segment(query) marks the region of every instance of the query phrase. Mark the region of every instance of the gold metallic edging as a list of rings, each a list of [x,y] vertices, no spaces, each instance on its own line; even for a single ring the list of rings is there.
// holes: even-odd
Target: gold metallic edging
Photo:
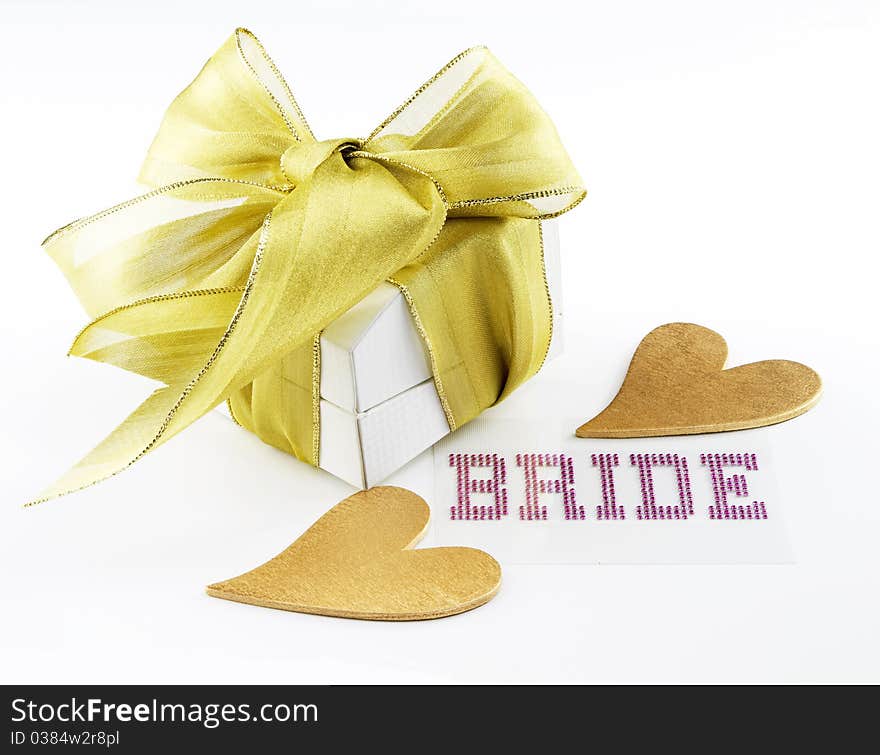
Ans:
[[[245,429],[244,427],[235,415],[232,404],[231,397],[228,397],[225,402],[231,419],[236,425]]]
[[[554,315],[553,302],[546,269],[545,249],[543,231],[543,225],[539,219],[538,224],[541,267],[542,275],[547,301],[549,317],[549,333],[546,347],[540,364],[531,377],[540,372],[546,362],[551,347],[554,334]]]
[[[396,119],[401,114],[423,93],[449,70],[468,55],[477,51],[488,51],[488,47],[481,45],[477,45],[463,51],[457,55],[425,82],[405,101],[384,120],[364,141],[365,145],[377,136],[382,130]]]
[[[288,185],[274,186],[241,179],[234,179],[219,177],[204,177],[179,181],[156,188],[151,191],[113,206],[93,215],[75,220],[56,230],[44,239],[40,246],[46,246],[61,236],[73,231],[79,230],[104,218],[147,200],[184,187],[201,183],[219,183],[236,184],[258,188],[281,193],[288,193],[294,186]]]
[[[421,129],[410,137],[413,141],[413,144],[417,144],[429,130],[437,124],[441,119],[447,115],[450,110],[483,69],[485,60],[485,55],[483,61],[477,64],[473,71],[454,93],[438,108],[434,114]],[[443,71],[449,71],[459,62],[466,57],[466,53],[462,53],[455,62],[447,66]],[[481,50],[489,54],[488,48],[482,47],[476,47],[466,51],[469,53],[475,50]],[[438,74],[434,81],[438,81],[442,74]]]
[[[417,309],[411,293],[405,285],[393,278],[388,278],[387,281],[396,287],[404,297],[409,309],[416,328],[428,352],[433,378],[439,399],[451,431],[455,430],[457,426],[449,404],[448,398],[442,383],[434,351],[429,337]]]
[[[291,133],[298,142],[303,142],[295,127],[290,120],[285,107],[281,104],[266,85],[245,55],[241,45],[241,35],[247,35],[256,44],[264,59],[284,89],[301,123],[314,141],[316,139],[288,84],[256,35],[245,28],[239,27],[235,32],[237,48],[241,59],[273,102]]]
[[[586,191],[581,186],[571,185],[561,187],[505,196],[499,196],[477,199],[459,200],[449,204],[450,210],[498,203],[528,201],[532,199],[537,199],[555,196],[564,196],[568,194],[578,194],[577,198],[560,210],[549,213],[539,213],[530,217],[534,219],[550,219],[566,212],[579,204],[586,197]]]
[[[321,381],[321,332],[314,336],[312,347],[312,460],[313,466],[318,467],[320,462],[321,418],[321,395],[320,391]]]
[[[222,287],[190,290],[156,295],[133,301],[113,308],[95,318],[80,330],[74,338],[67,355],[70,356],[74,345],[85,332],[100,321],[120,312],[140,306],[160,302],[209,295],[228,293],[244,292],[245,286],[228,287]]]

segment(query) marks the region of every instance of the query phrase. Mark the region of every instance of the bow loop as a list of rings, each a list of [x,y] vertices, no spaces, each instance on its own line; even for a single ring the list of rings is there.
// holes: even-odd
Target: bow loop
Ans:
[[[432,176],[444,188],[450,216],[509,216],[541,219],[553,217],[573,208],[586,195],[580,178],[558,136],[555,126],[528,89],[503,66],[486,47],[475,47],[460,54],[424,84],[365,140],[364,148],[393,160],[403,162]]]
[[[288,85],[257,38],[246,29],[238,29],[208,61],[193,82],[176,98],[167,111],[141,170],[140,181],[151,186],[159,186],[183,180],[208,177],[250,181],[266,185],[279,186],[285,182],[280,163],[281,154],[292,145],[314,142],[315,138]]]

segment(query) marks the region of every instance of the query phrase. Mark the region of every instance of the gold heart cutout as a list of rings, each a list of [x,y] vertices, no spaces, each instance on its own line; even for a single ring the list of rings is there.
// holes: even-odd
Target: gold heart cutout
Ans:
[[[501,570],[497,561],[484,551],[463,547],[441,547],[413,550],[426,532],[431,512],[425,501],[415,493],[399,487],[383,486],[353,494],[328,511],[285,551],[264,564],[240,576],[208,586],[207,593],[213,597],[289,611],[359,619],[400,621],[438,618],[464,612],[488,602],[500,588]]]
[[[759,427],[781,422],[802,414],[816,404],[821,394],[821,381],[817,373],[803,364],[785,360],[770,360],[724,369],[728,351],[724,337],[708,328],[688,323],[672,323],[658,327],[645,336],[635,351],[623,383],[617,395],[603,411],[577,429],[576,436],[584,438],[624,438],[707,433]]]

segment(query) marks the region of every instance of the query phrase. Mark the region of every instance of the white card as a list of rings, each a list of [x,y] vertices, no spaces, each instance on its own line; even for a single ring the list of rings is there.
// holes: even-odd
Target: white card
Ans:
[[[479,418],[439,442],[434,450],[435,468],[434,528],[437,543],[482,548],[504,563],[663,563],[674,564],[715,563],[791,563],[792,555],[784,524],[782,503],[766,438],[759,444],[749,432],[637,439],[578,439],[572,433],[578,422],[530,421]]]

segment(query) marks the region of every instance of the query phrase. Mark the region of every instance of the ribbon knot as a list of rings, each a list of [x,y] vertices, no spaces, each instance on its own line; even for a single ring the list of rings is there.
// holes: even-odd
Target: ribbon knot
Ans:
[[[344,160],[346,154],[354,150],[360,149],[361,144],[358,139],[335,139],[306,143],[297,142],[285,150],[281,157],[281,170],[286,179],[295,186],[305,183],[313,174],[315,170],[327,160],[333,158]]]
[[[289,87],[252,33],[239,28],[170,106],[142,167],[141,180],[155,187],[148,193],[61,228],[43,243],[94,320],[79,333],[69,353],[114,365],[157,381],[161,386],[91,452],[33,503],[85,487],[127,468],[225,400],[237,421],[267,442],[314,465],[319,464],[321,407],[321,331],[385,280],[402,290],[430,358],[435,386],[450,429],[455,429],[507,395],[541,368],[552,330],[552,313],[544,269],[540,220],[561,214],[577,204],[586,194],[550,120],[525,87],[482,46],[461,53],[417,90],[365,139],[316,140]]]

